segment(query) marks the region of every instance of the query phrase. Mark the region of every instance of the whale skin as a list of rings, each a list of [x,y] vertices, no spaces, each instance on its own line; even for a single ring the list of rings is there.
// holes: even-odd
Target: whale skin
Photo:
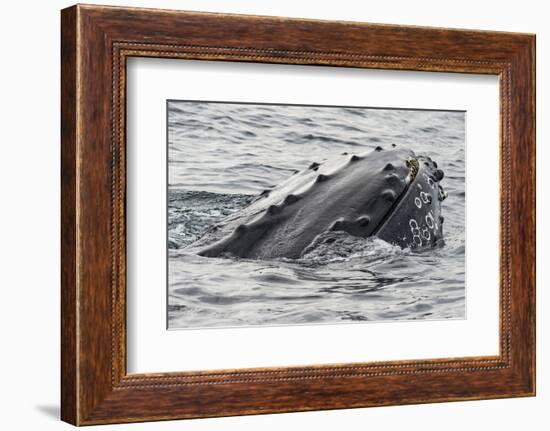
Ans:
[[[328,231],[344,231],[351,235],[364,238],[375,236],[403,248],[418,249],[435,246],[443,243],[443,218],[440,205],[447,195],[440,183],[444,176],[443,172],[429,156],[416,154],[410,149],[392,148],[388,150],[377,147],[363,154],[352,154],[344,153],[321,163],[315,162],[277,186],[261,193],[252,203],[209,228],[200,238],[187,248],[204,257],[225,257],[229,256],[252,259],[275,259],[280,258],[299,259],[321,234]]]

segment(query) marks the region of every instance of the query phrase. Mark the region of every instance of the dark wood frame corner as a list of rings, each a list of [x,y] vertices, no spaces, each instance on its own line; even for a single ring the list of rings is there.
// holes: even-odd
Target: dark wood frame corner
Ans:
[[[62,379],[61,419],[77,425],[374,406],[535,395],[535,35],[398,26],[109,7],[76,5],[62,11],[61,41],[62,217],[62,323],[61,327]],[[449,358],[415,361],[343,364],[320,366],[128,375],[126,371],[125,284],[125,108],[126,58],[133,56],[233,61],[492,74],[500,76],[501,135],[500,348],[499,356]]]

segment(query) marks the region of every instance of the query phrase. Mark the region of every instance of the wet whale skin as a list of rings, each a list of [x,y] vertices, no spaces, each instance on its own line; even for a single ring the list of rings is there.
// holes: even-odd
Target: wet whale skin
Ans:
[[[349,154],[345,153],[323,163],[313,163],[271,190],[266,190],[248,206],[208,229],[202,237],[188,247],[192,251],[208,257],[233,256],[252,259],[300,258],[322,233],[329,231],[344,231],[353,236],[362,237],[376,236],[390,243],[405,248],[415,249],[429,247],[442,243],[443,233],[443,217],[441,213],[441,202],[447,196],[440,184],[444,173],[430,157],[416,154],[408,149],[396,149],[386,150],[378,147],[365,154]]]

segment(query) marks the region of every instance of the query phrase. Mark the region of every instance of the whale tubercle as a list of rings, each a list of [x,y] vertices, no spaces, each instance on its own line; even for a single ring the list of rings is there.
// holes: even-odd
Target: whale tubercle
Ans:
[[[330,229],[331,231],[340,230],[342,229],[344,224],[344,220],[343,218],[339,218],[331,225]]]
[[[285,198],[284,203],[288,205],[289,205],[296,202],[300,199],[297,195],[291,194],[290,194]]]
[[[370,217],[367,215],[362,215],[356,219],[356,223],[360,226],[364,227],[370,224]]]
[[[273,215],[279,213],[281,210],[281,208],[276,205],[270,205],[267,210],[267,213]]]
[[[238,234],[242,234],[248,230],[247,226],[243,224],[242,224],[238,226],[237,227],[235,231]]]
[[[390,202],[394,202],[396,198],[397,197],[395,192],[393,190],[389,189],[387,189],[382,192],[380,196],[385,200]]]

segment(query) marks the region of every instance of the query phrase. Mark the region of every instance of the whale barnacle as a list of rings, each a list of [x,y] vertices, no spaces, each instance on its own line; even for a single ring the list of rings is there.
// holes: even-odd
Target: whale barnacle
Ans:
[[[350,159],[351,162],[357,161],[361,159],[362,158],[356,155],[352,155]]]
[[[442,180],[444,176],[444,172],[440,169],[436,169],[433,174],[436,181],[440,181]]]
[[[413,158],[408,158],[406,162],[406,165],[409,170],[409,175],[413,180],[416,176],[419,170],[419,164],[417,159]]]
[[[394,165],[392,163],[388,163],[388,165],[387,163],[383,169],[385,171],[395,170],[394,169]]]

